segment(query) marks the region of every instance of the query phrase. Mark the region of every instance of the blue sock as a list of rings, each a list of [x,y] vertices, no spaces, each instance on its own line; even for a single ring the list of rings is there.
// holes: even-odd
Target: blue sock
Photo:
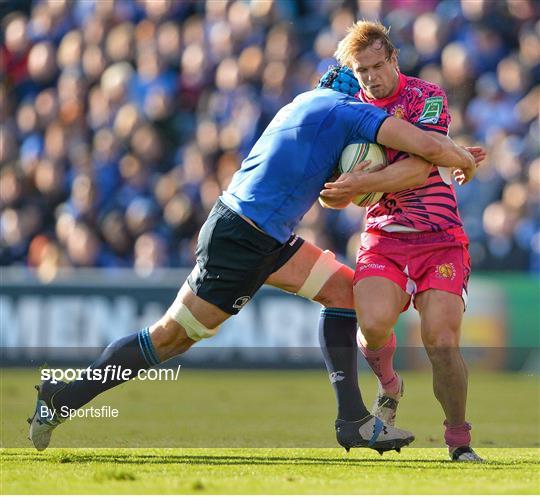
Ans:
[[[88,369],[93,370],[99,370],[104,376],[108,365],[108,377],[105,382],[101,379],[83,378],[72,382],[54,395],[54,407],[58,409],[65,406],[71,409],[78,409],[103,392],[135,377],[140,369],[147,369],[160,363],[158,356],[151,341],[148,328],[141,331],[116,340],[107,347],[100,356]],[[117,371],[126,371],[131,369],[131,373],[124,378],[118,378]]]
[[[367,416],[369,412],[363,402],[358,383],[357,356],[357,345],[356,340],[357,324],[355,312],[349,309],[333,308],[324,308],[321,312],[319,323],[319,340],[329,376],[336,395],[338,410],[337,418],[347,421],[353,421],[361,419]]]

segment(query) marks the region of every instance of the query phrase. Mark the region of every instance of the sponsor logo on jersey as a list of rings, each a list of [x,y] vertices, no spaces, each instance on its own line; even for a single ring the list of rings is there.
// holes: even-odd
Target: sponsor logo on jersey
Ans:
[[[248,303],[251,298],[250,296],[243,296],[238,298],[237,298],[235,302],[232,307],[236,309],[241,309]]]
[[[413,87],[407,86],[406,89],[408,90],[412,90],[416,91],[419,98],[421,98],[423,94],[422,90],[421,89],[417,87]]]
[[[456,275],[456,271],[454,266],[453,263],[444,263],[446,264],[441,264],[436,266],[436,277],[440,278],[441,279],[448,279],[452,280],[454,279]]]
[[[436,124],[438,121],[443,109],[443,96],[436,96],[434,97],[430,97],[425,100],[424,106],[420,118],[418,119],[418,123]]]

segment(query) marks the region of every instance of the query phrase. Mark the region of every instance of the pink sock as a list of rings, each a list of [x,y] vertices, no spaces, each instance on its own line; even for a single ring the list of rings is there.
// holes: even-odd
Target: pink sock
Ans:
[[[385,392],[394,394],[398,392],[399,388],[399,384],[398,377],[393,368],[393,356],[396,349],[396,338],[393,331],[389,340],[382,348],[375,350],[369,350],[358,341],[358,345],[361,352],[367,361],[373,371],[378,378]]]
[[[455,448],[463,446],[469,446],[471,439],[470,431],[472,426],[466,422],[461,425],[454,426],[450,425],[446,420],[444,423],[445,428],[445,432],[444,436],[446,444],[449,448]]]

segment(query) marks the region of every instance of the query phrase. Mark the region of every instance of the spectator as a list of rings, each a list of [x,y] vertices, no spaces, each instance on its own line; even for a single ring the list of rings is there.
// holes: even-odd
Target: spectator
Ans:
[[[451,132],[462,144],[485,143],[489,158],[472,183],[458,190],[461,212],[471,239],[471,253],[476,268],[525,269],[540,270],[540,164],[539,160],[540,44],[538,7],[533,0],[508,1],[393,0],[362,2],[279,2],[142,0],[138,2],[35,0],[29,15],[12,11],[1,21],[5,42],[0,51],[0,66],[7,76],[0,87],[0,203],[1,264],[27,264],[46,280],[53,279],[60,269],[72,266],[135,267],[140,274],[149,274],[157,267],[193,263],[193,246],[200,223],[274,113],[297,94],[312,87],[332,59],[336,44],[356,17],[381,18],[391,26],[404,72],[430,80],[446,89],[453,118]],[[361,211],[353,205],[342,211],[324,211],[315,206],[305,217],[299,233],[352,260],[362,225]]]

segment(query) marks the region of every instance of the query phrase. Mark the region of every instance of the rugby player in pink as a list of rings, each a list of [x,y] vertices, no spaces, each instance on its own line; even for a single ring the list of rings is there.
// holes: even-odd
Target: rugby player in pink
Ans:
[[[482,461],[470,446],[470,425],[465,418],[467,389],[467,370],[459,349],[462,316],[467,302],[467,284],[470,272],[468,242],[458,211],[451,170],[433,165],[423,186],[384,195],[380,202],[367,209],[366,231],[362,234],[354,281],[354,293],[359,326],[358,340],[360,349],[379,380],[379,393],[372,411],[389,423],[394,423],[397,406],[403,392],[403,381],[393,368],[393,360],[396,344],[393,328],[401,312],[407,309],[411,301],[420,314],[422,339],[432,365],[434,392],[445,413],[445,440],[453,461]],[[358,98],[379,107],[395,117],[406,120],[427,131],[447,134],[450,120],[445,92],[434,84],[401,74],[398,67],[397,53],[388,36],[388,30],[380,23],[360,21],[352,26],[348,34],[340,43],[335,55],[340,63],[351,68],[361,87]],[[327,185],[321,196],[327,204],[340,207],[355,181],[363,181],[362,173],[355,173]],[[407,154],[388,149],[389,164],[401,159]],[[479,162],[485,154],[478,148],[475,155]],[[456,171],[455,176],[459,183],[463,182],[463,173]]]

